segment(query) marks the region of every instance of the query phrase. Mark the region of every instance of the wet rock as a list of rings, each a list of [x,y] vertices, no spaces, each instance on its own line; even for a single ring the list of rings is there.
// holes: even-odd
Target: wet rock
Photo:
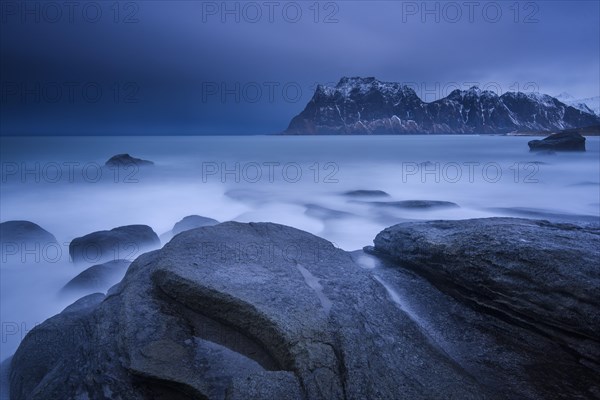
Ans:
[[[17,220],[0,223],[0,243],[2,259],[2,264],[23,264],[38,263],[44,261],[51,261],[60,256],[62,250],[56,239],[52,234],[33,222]]]
[[[383,202],[379,201],[375,202],[364,202],[366,203],[380,207],[387,207],[410,210],[430,210],[435,209],[456,208],[460,207],[455,203],[446,201],[428,200],[406,200],[404,201],[397,201]]]
[[[135,166],[150,166],[155,164],[151,161],[133,157],[128,154],[119,154],[112,157],[106,161],[105,166],[110,167],[125,167],[134,165]]]
[[[85,377],[78,373],[64,374],[72,367],[77,367],[72,349],[76,346],[80,354],[90,354],[90,345],[99,345],[97,341],[89,340],[88,331],[91,324],[88,317],[101,298],[95,295],[90,295],[79,300],[57,315],[47,320],[29,332],[22,342],[11,362],[10,375],[10,399],[75,399],[82,395],[68,389],[69,386],[76,387],[96,379],[91,371],[89,376]],[[37,386],[44,379],[48,379],[49,386],[45,388]],[[99,392],[96,398],[102,397],[103,392]],[[89,360],[84,362],[88,365],[94,361]],[[70,367],[64,363],[72,363]]]
[[[191,215],[186,217],[185,217],[180,221],[176,223],[172,229],[173,236],[185,231],[196,228],[215,225],[219,223],[216,219],[209,218],[196,215]]]
[[[489,218],[457,221],[438,221],[405,223],[388,228],[376,236],[374,249],[369,250],[424,276],[442,291],[479,310],[552,339],[570,352],[575,352],[584,364],[600,374],[600,298],[597,291],[600,286],[600,226],[582,226],[512,218]]]
[[[575,132],[561,132],[549,136],[541,140],[535,140],[528,142],[530,151],[585,151],[585,137]]]
[[[360,252],[355,252],[354,256],[363,268],[368,268],[390,291],[403,309],[407,310],[413,319],[440,349],[450,356],[482,385],[491,389],[496,396],[502,399],[597,399],[600,388],[596,371],[585,364],[580,356],[564,345],[538,331],[534,331],[491,313],[486,313],[462,300],[438,289],[433,283],[404,265],[381,257],[376,257]]]
[[[196,215],[191,215],[185,217],[181,220],[175,224],[171,231],[166,232],[160,236],[161,243],[165,243],[169,241],[176,235],[182,232],[200,227],[216,225],[220,222],[214,219]]]
[[[3,243],[14,243],[18,244],[27,243],[41,243],[45,244],[50,243],[57,243],[56,238],[50,233],[35,223],[28,221],[17,220],[15,221],[7,221],[0,224],[0,241]]]
[[[129,225],[116,228],[109,231],[99,231],[74,239],[69,246],[69,253],[73,262],[102,263],[101,262],[119,259],[133,259],[146,250],[159,247],[160,241],[157,235],[149,226],[143,225]]]
[[[79,291],[85,291],[89,293],[94,292],[106,292],[112,286],[119,282],[122,278],[131,262],[127,260],[115,260],[90,267],[85,270],[72,279],[62,288],[61,292],[64,293]]]
[[[102,293],[92,293],[81,298],[76,301],[64,309],[60,314],[73,313],[86,312],[93,308],[99,304],[104,300],[106,296]]]
[[[365,270],[355,264],[350,254],[311,234],[277,224],[229,222],[182,232],[160,250],[144,254],[134,261],[122,282],[110,290],[108,296],[98,305],[75,312],[59,314],[33,329],[24,339],[13,360],[11,375],[11,392],[14,399],[81,398],[119,397],[133,400],[150,398],[181,399],[201,398],[216,399],[390,399],[403,398],[420,399],[443,398],[478,399],[494,397],[433,343],[394,301],[385,288]]]
[[[350,197],[390,197],[390,195],[384,191],[380,190],[354,190],[352,191],[348,191],[344,193],[345,196]]]

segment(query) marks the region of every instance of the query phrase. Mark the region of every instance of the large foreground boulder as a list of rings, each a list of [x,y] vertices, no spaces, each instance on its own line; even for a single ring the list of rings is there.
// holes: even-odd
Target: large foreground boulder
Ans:
[[[531,151],[585,151],[586,149],[585,145],[586,139],[585,137],[576,132],[563,132],[559,133],[553,134],[541,140],[534,140],[527,142]]]
[[[442,291],[475,308],[551,338],[577,354],[583,362],[600,372],[600,230],[597,226],[580,226],[522,219],[504,218],[491,218],[456,221],[439,221],[403,223],[383,230],[374,241],[374,252],[422,275]]]
[[[142,399],[469,399],[495,398],[493,391],[481,386],[449,356],[438,348],[371,273],[356,264],[350,254],[311,234],[277,224],[229,222],[180,233],[160,250],[144,254],[134,261],[122,282],[110,289],[104,301],[99,297],[87,298],[33,329],[24,339],[13,359],[10,379],[12,399],[77,399],[81,398]]]
[[[129,225],[116,228],[109,231],[99,231],[74,239],[69,246],[69,255],[74,262],[101,263],[107,261],[122,259],[127,259],[132,260],[146,250],[156,248],[160,246],[160,241],[157,235],[149,226],[143,225]]]
[[[134,261],[123,280],[107,292],[85,297],[30,331],[13,357],[10,379],[11,399],[239,399],[600,399],[600,346],[598,338],[599,228],[508,218],[493,218],[480,220],[415,222],[390,227],[377,236],[371,256],[360,251],[348,253],[311,234],[276,224],[244,224],[232,222],[182,232],[160,250],[144,254]]]

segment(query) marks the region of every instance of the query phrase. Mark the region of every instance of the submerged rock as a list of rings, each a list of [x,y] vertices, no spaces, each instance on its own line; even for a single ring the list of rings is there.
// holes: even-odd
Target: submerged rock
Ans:
[[[133,165],[138,166],[150,166],[155,164],[151,161],[137,158],[133,157],[128,154],[119,154],[112,157],[106,161],[105,165],[109,167],[124,167]]]
[[[384,191],[380,190],[354,190],[352,191],[348,191],[344,193],[345,196],[352,197],[390,197],[390,195]]]
[[[221,223],[214,219],[206,217],[195,215],[191,215],[185,217],[181,220],[176,223],[171,230],[160,235],[160,239],[162,243],[166,243],[172,239],[176,235],[182,232],[193,229],[206,226],[211,226]]]
[[[323,220],[334,219],[346,218],[355,216],[354,214],[347,212],[333,209],[321,206],[317,204],[306,204],[305,215],[315,218]]]
[[[373,205],[383,207],[389,207],[402,209],[425,210],[437,209],[452,208],[460,208],[456,203],[446,201],[428,200],[406,200],[404,201],[397,201],[383,202],[379,201],[375,202],[364,202]]]
[[[0,242],[5,243],[15,243],[19,244],[24,243],[30,243],[34,242],[47,244],[48,243],[57,243],[56,239],[52,234],[33,222],[21,220],[16,220],[14,221],[7,221],[0,224]]]
[[[196,215],[191,215],[185,217],[174,225],[172,229],[172,234],[176,235],[182,232],[196,228],[215,225],[220,222],[214,219]]]
[[[60,257],[62,253],[62,249],[53,235],[35,223],[28,221],[17,220],[0,223],[0,241],[2,264],[36,264],[44,262],[52,263],[57,261]]]
[[[535,140],[528,142],[531,151],[585,151],[586,149],[585,144],[586,138],[578,133],[574,132],[563,132],[559,133],[553,134],[541,140]]]
[[[116,228],[109,231],[99,231],[74,239],[69,246],[69,253],[73,262],[77,262],[100,263],[105,261],[121,259],[133,259],[146,250],[159,247],[160,241],[157,235],[149,226],[143,225],[129,225]]]
[[[103,264],[95,265],[86,269],[68,282],[61,290],[64,293],[76,291],[99,292],[106,292],[112,286],[119,282],[122,278],[131,262],[127,260],[114,260]]]
[[[493,392],[481,386],[446,354],[438,348],[370,273],[355,264],[350,254],[311,234],[277,224],[229,222],[182,232],[160,250],[144,254],[134,261],[122,282],[112,289],[101,303],[61,313],[33,329],[25,338],[13,358],[11,374],[11,394],[13,399],[64,399],[117,397],[134,400],[152,398],[177,399],[394,399],[401,398],[420,399],[443,398],[474,399],[494,398]]]

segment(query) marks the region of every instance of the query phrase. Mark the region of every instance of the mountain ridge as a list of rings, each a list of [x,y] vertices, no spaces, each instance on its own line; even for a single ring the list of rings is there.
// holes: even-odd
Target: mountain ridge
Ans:
[[[600,96],[591,97],[583,98],[576,98],[568,93],[567,92],[563,92],[558,95],[554,97],[562,102],[575,108],[586,112],[590,112],[600,116]]]
[[[537,93],[507,92],[501,95],[474,86],[467,90],[456,89],[444,98],[429,102],[423,101],[411,87],[394,82],[383,82],[371,77],[344,77],[334,86],[318,85],[312,98],[301,113],[293,118],[284,134],[487,134],[501,134],[534,131],[554,131],[600,124],[600,117],[566,104],[549,95]]]

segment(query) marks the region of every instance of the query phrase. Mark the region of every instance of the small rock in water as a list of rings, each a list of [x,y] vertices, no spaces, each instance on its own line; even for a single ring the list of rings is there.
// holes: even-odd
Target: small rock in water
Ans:
[[[88,268],[69,281],[63,288],[61,292],[65,293],[75,291],[87,291],[88,293],[97,292],[105,292],[122,278],[131,262],[127,260],[116,260],[92,266]]]
[[[191,215],[185,217],[181,220],[176,223],[171,230],[164,233],[160,236],[160,239],[163,244],[168,242],[176,235],[182,232],[193,229],[207,226],[211,226],[221,223],[214,219],[197,215]]]
[[[561,132],[559,133],[553,134],[541,140],[533,140],[528,143],[531,152],[532,151],[586,151],[585,143],[586,141],[585,137],[575,132]]]
[[[0,241],[4,243],[26,243],[37,242],[42,244],[51,243],[57,243],[56,239],[52,234],[33,222],[19,220],[17,221],[7,221],[0,224]]]
[[[50,233],[35,223],[28,221],[7,221],[0,224],[0,241],[2,264],[20,264],[37,263],[42,260],[47,260],[51,258],[54,253],[62,251],[55,237]],[[40,257],[43,255],[47,255],[47,257]]]
[[[428,210],[432,209],[455,208],[460,208],[456,203],[446,201],[426,200],[406,200],[404,201],[380,202],[364,202],[366,203],[378,206],[386,207],[390,207],[403,209]]]
[[[133,165],[140,166],[149,166],[155,164],[151,161],[137,158],[133,157],[128,154],[119,154],[112,157],[107,161],[106,161],[105,165],[111,167],[121,167]]]
[[[380,190],[354,190],[352,191],[348,191],[344,193],[345,196],[352,197],[390,197],[390,195],[384,191]]]
[[[173,235],[175,235],[188,230],[206,226],[210,226],[215,225],[219,223],[217,220],[197,215],[191,215],[185,217],[181,220],[175,224],[172,230]]]
[[[141,254],[145,250],[160,247],[160,241],[157,235],[149,226],[143,225],[129,225],[116,228],[109,231],[98,231],[72,240],[69,246],[69,252],[71,259],[76,262],[101,263],[105,261],[120,259],[133,259]]]
[[[323,219],[321,220],[352,217],[353,214],[343,211],[336,210],[314,204],[306,204],[305,216],[306,215],[314,218]]]

